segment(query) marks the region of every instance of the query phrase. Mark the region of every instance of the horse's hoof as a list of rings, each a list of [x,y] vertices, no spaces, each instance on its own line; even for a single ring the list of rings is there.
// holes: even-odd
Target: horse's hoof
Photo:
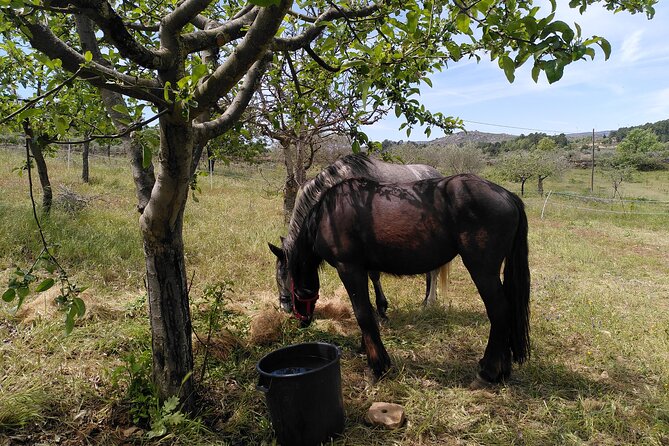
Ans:
[[[484,378],[478,373],[477,373],[476,377],[468,386],[469,390],[475,390],[490,389],[494,387],[495,383],[489,381]]]

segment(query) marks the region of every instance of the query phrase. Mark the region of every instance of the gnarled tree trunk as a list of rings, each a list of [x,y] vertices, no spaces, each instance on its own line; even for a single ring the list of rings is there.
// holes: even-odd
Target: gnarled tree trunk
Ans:
[[[153,192],[140,219],[140,225],[143,237],[147,272],[147,282],[152,339],[153,365],[153,379],[161,399],[178,394],[185,411],[192,411],[194,402],[194,387],[191,375],[193,368],[193,359],[191,339],[191,326],[182,232],[184,211],[188,193],[194,140],[192,127],[186,122],[181,122],[166,115],[160,119],[161,141],[161,152],[160,167]]]

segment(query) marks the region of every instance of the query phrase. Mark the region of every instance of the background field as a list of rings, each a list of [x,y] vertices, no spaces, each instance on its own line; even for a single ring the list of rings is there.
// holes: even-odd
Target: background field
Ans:
[[[91,286],[85,293],[88,312],[69,337],[63,336],[63,315],[53,309],[49,297],[31,295],[16,315],[4,302],[0,306],[0,444],[272,444],[272,433],[262,395],[256,389],[255,363],[265,354],[285,344],[311,340],[331,341],[342,347],[343,392],[347,419],[345,435],[336,444],[358,445],[529,444],[669,444],[669,172],[637,174],[635,182],[622,184],[624,201],[594,201],[573,196],[589,194],[590,171],[574,169],[558,181],[548,178],[544,190],[553,192],[547,202],[536,194],[530,182],[525,199],[529,219],[532,281],[532,359],[514,372],[509,384],[488,390],[467,390],[486,342],[488,325],[483,305],[463,266],[456,260],[449,292],[435,308],[421,309],[424,278],[382,278],[390,303],[389,320],[381,332],[394,364],[391,374],[377,384],[371,384],[365,372],[365,358],[356,352],[360,337],[344,290],[330,266],[323,269],[319,320],[305,331],[275,310],[274,258],[266,247],[285,233],[281,208],[282,167],[274,165],[219,167],[213,177],[201,177],[197,203],[191,199],[186,210],[185,238],[194,325],[199,338],[206,340],[211,304],[210,286],[220,282],[231,283],[219,315],[228,330],[218,330],[212,338],[204,379],[200,381],[202,412],[193,420],[178,421],[162,439],[148,439],[150,391],[146,393],[150,340],[143,282],[144,268],[134,192],[126,159],[92,158],[90,185],[81,184],[77,163],[60,158],[48,160],[55,196],[68,192],[87,199],[85,208],[70,212],[60,203],[42,223],[59,260],[78,284]],[[27,178],[11,171],[21,163],[20,152],[0,151],[0,277],[4,285],[15,265],[29,267],[40,248],[27,192]],[[365,425],[364,414],[373,401],[389,401],[404,405],[409,422],[401,429],[390,431]],[[605,177],[596,176],[596,196],[610,199],[612,189]],[[197,341],[196,376],[202,373],[205,350]],[[266,316],[269,334],[260,336],[254,323]],[[519,185],[503,184],[517,193]]]

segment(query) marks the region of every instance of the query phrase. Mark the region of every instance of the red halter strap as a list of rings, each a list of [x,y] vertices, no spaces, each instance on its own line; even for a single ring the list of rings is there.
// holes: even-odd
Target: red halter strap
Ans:
[[[315,303],[319,298],[319,292],[309,297],[305,298],[301,297],[296,294],[295,289],[294,283],[295,282],[291,281],[291,290],[293,313],[294,316],[301,321],[307,321],[313,313],[315,307]],[[297,301],[306,304],[307,316],[301,314],[297,311],[295,303]]]

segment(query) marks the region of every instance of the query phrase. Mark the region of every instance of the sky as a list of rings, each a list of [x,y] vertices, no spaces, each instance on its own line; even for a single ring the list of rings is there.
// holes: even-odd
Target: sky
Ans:
[[[603,52],[596,46],[596,58],[577,61],[565,67],[563,78],[552,85],[548,84],[543,73],[535,84],[530,75],[531,60],[516,71],[516,80],[510,84],[499,66],[484,56],[479,63],[468,60],[451,64],[447,69],[431,76],[433,88],[423,85],[420,100],[429,110],[464,119],[465,130],[518,135],[541,131],[548,134],[575,133],[610,130],[669,119],[669,0],[659,0],[654,18],[649,21],[644,14],[614,13],[593,5],[582,15],[566,6],[564,1],[558,1],[558,18],[572,25],[576,21],[582,28],[582,36],[586,38],[595,35],[605,37],[612,45],[611,57],[605,61]],[[405,130],[398,131],[401,121],[391,113],[386,119],[363,129],[372,140],[401,140],[423,141],[443,137],[443,131],[434,128],[429,139],[420,128],[415,128],[408,138]]]

